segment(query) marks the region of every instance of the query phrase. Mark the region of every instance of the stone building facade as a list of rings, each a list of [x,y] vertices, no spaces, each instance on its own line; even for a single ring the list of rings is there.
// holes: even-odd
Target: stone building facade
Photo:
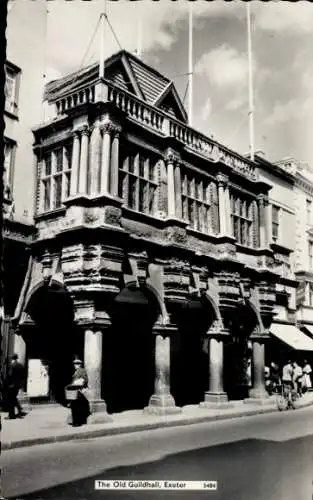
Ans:
[[[55,111],[55,119],[34,129],[34,151],[37,159],[36,224],[37,235],[33,244],[27,273],[16,312],[15,349],[23,360],[38,358],[47,360],[52,393],[61,402],[63,387],[70,376],[72,356],[82,357],[89,376],[92,404],[95,409],[107,407],[110,412],[143,407],[149,412],[177,413],[184,404],[199,404],[206,406],[228,404],[228,399],[248,398],[261,402],[267,397],[264,385],[264,357],[276,301],[276,289],[281,277],[275,265],[276,248],[271,248],[269,191],[272,185],[261,179],[260,166],[191,128],[188,124],[186,113],[172,82],[131,54],[121,50],[105,62],[105,78],[98,78],[99,66],[95,65],[47,85],[46,98]],[[248,394],[244,377],[249,346],[252,351],[252,388]],[[297,286],[291,278],[287,286]]]
[[[313,338],[313,217],[312,213],[313,193],[313,172],[310,166],[293,158],[289,158],[279,162],[279,166],[294,177],[294,193],[295,221],[295,243],[294,262],[295,274],[299,284],[297,289],[296,304],[296,320],[299,327]]]
[[[46,22],[46,7],[45,2],[38,2],[31,4],[24,2],[12,2],[8,7],[6,35],[7,40],[5,69],[4,132],[4,162],[3,169],[4,175],[3,220],[4,310],[4,320],[1,333],[1,364],[3,368],[6,357],[12,353],[13,346],[10,342],[10,319],[14,314],[27,267],[27,250],[31,244],[35,233],[34,220],[34,155],[32,150],[33,136],[31,128],[35,122],[39,122],[41,117],[41,97],[43,90],[43,75],[44,45],[37,41],[44,38]]]

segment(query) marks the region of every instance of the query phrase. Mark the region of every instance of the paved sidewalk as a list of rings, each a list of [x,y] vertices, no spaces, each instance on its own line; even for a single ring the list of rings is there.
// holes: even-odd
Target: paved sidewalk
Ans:
[[[24,419],[6,420],[6,414],[2,414],[1,449],[5,450],[33,445],[80,439],[84,439],[116,434],[133,432],[171,426],[186,425],[196,423],[234,418],[242,416],[251,416],[263,413],[276,412],[277,408],[275,397],[271,397],[265,404],[261,405],[244,402],[232,402],[232,407],[215,409],[201,408],[197,405],[184,406],[180,414],[157,416],[144,414],[142,410],[133,410],[111,415],[112,422],[88,424],[78,428],[73,428],[66,423],[69,413],[69,409],[59,406],[46,407],[33,409]],[[298,403],[298,407],[313,405],[313,391],[303,396]]]

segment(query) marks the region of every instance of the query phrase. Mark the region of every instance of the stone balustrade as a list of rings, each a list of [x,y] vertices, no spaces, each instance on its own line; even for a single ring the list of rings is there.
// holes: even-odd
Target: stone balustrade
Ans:
[[[228,166],[233,170],[255,181],[257,177],[253,163],[249,160],[221,145],[217,143],[212,139],[197,131],[172,117],[170,117],[163,111],[145,102],[128,92],[118,88],[107,82],[100,82],[107,90],[107,100],[112,103],[127,115],[129,119],[141,124],[163,136],[167,136],[172,137],[184,144],[185,148],[202,156],[210,161],[215,163],[220,162]],[[78,90],[56,101],[57,113],[62,114],[76,106],[97,100],[95,90],[97,83]]]

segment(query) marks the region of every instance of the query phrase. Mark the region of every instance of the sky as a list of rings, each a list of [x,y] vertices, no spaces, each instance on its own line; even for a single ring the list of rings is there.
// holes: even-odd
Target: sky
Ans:
[[[313,150],[310,139],[313,128],[313,59],[312,55],[313,39],[313,4],[303,1],[292,3],[282,0],[266,3],[255,0],[250,4],[252,19],[253,80],[255,108],[255,148],[261,150],[270,161],[276,161],[290,156],[313,165]],[[134,52],[138,46],[138,34],[141,25],[142,59],[173,80],[187,110],[188,108],[187,76],[188,68],[188,0],[114,0],[49,0],[47,6],[45,41],[45,67],[46,81],[59,77],[97,60],[99,56],[100,30],[95,33],[100,13],[105,9],[115,36],[107,23],[105,31],[105,55],[110,55],[122,48]],[[193,18],[193,64],[194,72],[193,127],[243,154],[249,151],[248,106],[248,73],[246,7],[244,2],[235,0],[231,2],[197,0],[192,2]]]

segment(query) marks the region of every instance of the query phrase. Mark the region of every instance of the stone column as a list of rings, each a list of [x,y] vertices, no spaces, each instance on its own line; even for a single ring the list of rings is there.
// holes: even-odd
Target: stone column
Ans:
[[[262,403],[268,399],[268,393],[266,392],[265,385],[264,369],[265,367],[265,350],[264,339],[259,338],[255,338],[252,342],[252,376],[253,386],[250,392],[247,402],[258,402]]]
[[[227,233],[227,229],[226,208],[225,193],[224,188],[226,180],[224,176],[222,175],[218,175],[217,177],[218,185],[218,189],[219,209],[220,231],[220,235],[225,236]]]
[[[175,167],[178,163],[180,158],[178,154],[174,150],[170,149],[166,152],[167,174],[167,187],[168,209],[168,219],[176,219],[176,209],[175,205],[176,199],[175,187],[174,170]]]
[[[181,169],[179,164],[178,163],[175,167],[174,172],[174,182],[175,202],[175,206],[176,214],[177,218],[182,219],[182,199],[181,178]]]
[[[77,194],[78,188],[79,167],[80,159],[80,138],[79,134],[76,130],[74,133],[73,140],[73,145],[72,160],[71,171],[70,192],[70,196],[73,196]]]
[[[144,412],[151,414],[172,414],[181,412],[181,408],[176,407],[174,399],[170,392],[170,337],[166,331],[163,331],[161,326],[157,328],[155,340],[155,383],[154,394],[150,397],[149,406],[144,409]]]
[[[223,374],[224,362],[223,355],[224,343],[222,337],[217,335],[210,335],[209,340],[209,390],[205,393],[204,402],[200,402],[200,407],[206,408],[211,407],[225,406],[225,403],[229,404],[227,396],[223,388]]]
[[[78,188],[79,194],[86,195],[87,193],[87,180],[88,170],[89,136],[89,129],[86,127],[84,127],[81,132],[81,141],[80,162],[79,175]]]
[[[265,196],[264,199],[264,223],[265,227],[264,236],[264,240],[265,248],[267,248],[268,250],[271,240],[271,214],[270,216],[271,206],[269,200],[267,196]]]
[[[108,415],[105,401],[101,399],[102,362],[102,331],[95,329],[87,329],[85,332],[84,355],[84,364],[88,377],[89,384],[88,385],[88,392],[87,396],[89,400],[92,414],[88,422],[102,422],[111,421],[111,419]]]
[[[100,129],[97,124],[93,129],[91,134],[89,148],[89,187],[88,191],[93,195],[98,194],[99,190],[99,185],[100,181],[99,176],[100,170],[101,148],[101,136]]]
[[[111,146],[111,142],[110,129],[107,123],[102,128],[102,135],[103,133],[102,142],[102,154],[101,171],[100,190],[101,194],[109,194],[110,177],[109,179],[110,166]]]
[[[113,130],[112,146],[111,151],[110,174],[110,194],[114,197],[118,197],[118,189],[119,167],[119,139],[120,127],[115,126]]]
[[[225,217],[226,221],[225,224],[226,230],[226,234],[230,236],[232,235],[231,218],[231,210],[230,197],[228,180],[227,180],[224,188],[225,206]]]

